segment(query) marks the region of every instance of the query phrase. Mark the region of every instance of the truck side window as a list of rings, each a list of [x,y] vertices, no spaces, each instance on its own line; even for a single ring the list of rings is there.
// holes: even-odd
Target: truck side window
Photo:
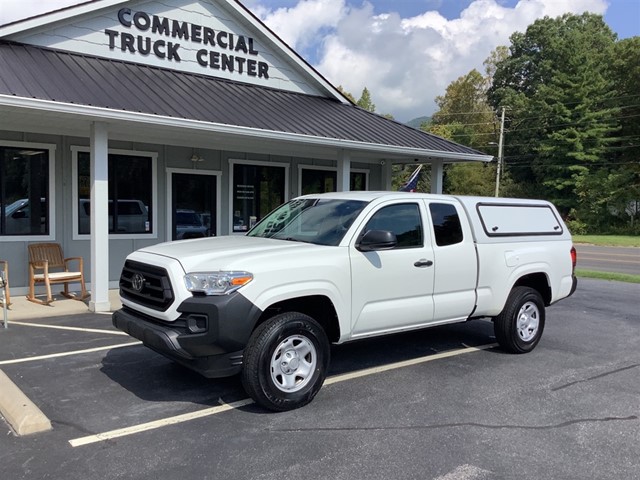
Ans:
[[[458,214],[454,205],[450,204],[430,203],[429,208],[431,213],[437,246],[445,246],[460,243],[463,239],[463,234]]]
[[[423,247],[423,230],[420,212],[417,204],[398,204],[382,208],[371,217],[362,233],[372,230],[384,230],[393,232],[396,236],[398,242],[396,248]]]

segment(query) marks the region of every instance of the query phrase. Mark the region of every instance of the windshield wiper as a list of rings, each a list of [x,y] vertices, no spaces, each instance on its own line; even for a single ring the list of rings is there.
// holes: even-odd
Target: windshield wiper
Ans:
[[[271,238],[275,238],[280,239],[287,241],[290,241],[304,243],[314,243],[307,240],[305,240],[289,236],[290,237],[275,237],[275,236]]]

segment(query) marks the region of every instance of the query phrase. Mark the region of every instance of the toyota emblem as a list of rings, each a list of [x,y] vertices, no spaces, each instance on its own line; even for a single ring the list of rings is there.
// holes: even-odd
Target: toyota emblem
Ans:
[[[131,281],[132,287],[135,291],[140,292],[141,292],[145,284],[145,277],[141,274],[136,272],[133,276]]]

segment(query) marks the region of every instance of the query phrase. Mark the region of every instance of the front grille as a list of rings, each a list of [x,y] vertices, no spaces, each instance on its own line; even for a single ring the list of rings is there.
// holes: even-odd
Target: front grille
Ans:
[[[172,289],[170,280],[166,270],[162,268],[138,262],[127,260],[122,271],[119,284],[120,290],[122,297],[152,309],[159,311],[165,311],[170,307],[174,300],[174,295]]]

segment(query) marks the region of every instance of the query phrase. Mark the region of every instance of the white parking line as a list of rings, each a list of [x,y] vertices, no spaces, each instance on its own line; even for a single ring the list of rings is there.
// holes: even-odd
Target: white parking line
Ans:
[[[103,433],[70,440],[71,446],[76,447],[129,435],[183,422],[212,415],[231,410],[254,403],[252,399],[245,399],[237,402],[225,403],[219,406],[209,408],[168,418],[110,431]]]
[[[105,350],[133,346],[142,344],[143,343],[138,341],[124,344],[119,344],[74,351],[51,354],[32,357],[0,361],[0,365],[5,365],[28,362],[68,356],[95,352]]]
[[[150,422],[75,439],[69,440],[71,446],[76,447],[138,433],[213,415],[255,403],[250,398],[239,401],[193,412]],[[326,379],[323,385],[329,385],[392,370],[436,360],[488,349],[499,346],[495,343],[485,345],[454,350],[382,366],[365,369],[355,372],[333,376]]]
[[[354,372],[330,377],[324,383],[324,385],[330,385],[336,383],[392,370],[423,363],[440,359],[456,356],[463,354],[489,349],[499,345],[494,343],[475,347],[468,347],[461,349],[453,350],[404,361],[382,366],[362,370]]]
[[[47,328],[63,330],[76,331],[86,332],[91,333],[102,333],[116,335],[121,335],[128,336],[125,332],[113,330],[100,329],[96,329],[77,327],[62,326],[41,324],[37,324],[25,322],[20,322],[12,321],[11,324],[14,325],[27,326],[41,328]]]

